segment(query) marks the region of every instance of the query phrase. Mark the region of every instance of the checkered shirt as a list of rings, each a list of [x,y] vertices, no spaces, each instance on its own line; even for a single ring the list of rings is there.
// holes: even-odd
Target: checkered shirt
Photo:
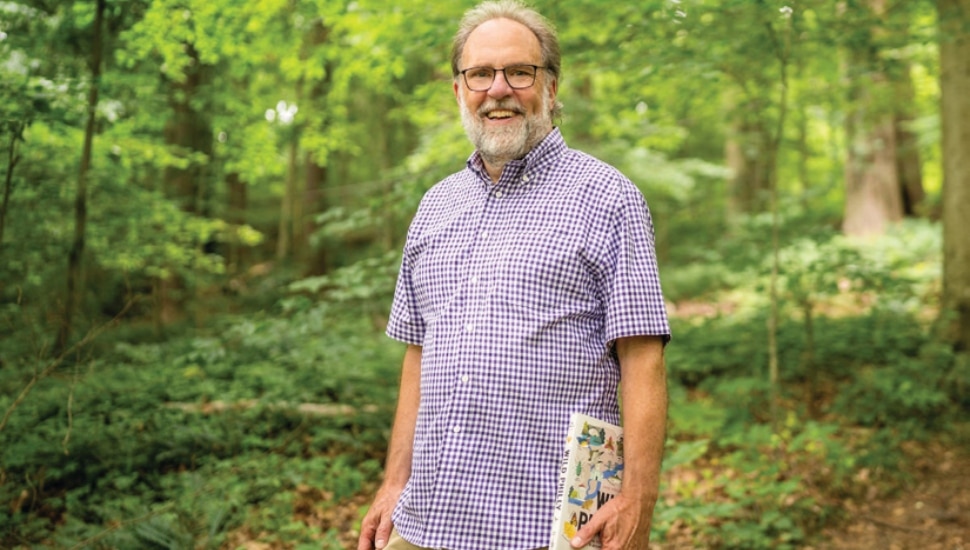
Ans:
[[[470,157],[466,169],[443,180],[426,193],[409,230],[387,330],[389,337],[422,347],[420,403],[414,440],[411,476],[392,517],[399,534],[416,546],[454,550],[523,550],[548,546],[559,464],[571,411],[581,412],[619,423],[617,392],[620,370],[611,342],[632,335],[670,335],[657,269],[652,222],[642,193],[615,168],[568,147],[556,128],[524,159],[507,164],[499,182],[492,184],[477,153]]]

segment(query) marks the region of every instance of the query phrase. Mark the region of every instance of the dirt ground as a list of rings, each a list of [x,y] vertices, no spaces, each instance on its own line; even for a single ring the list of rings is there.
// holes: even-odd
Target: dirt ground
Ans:
[[[849,516],[854,518],[846,524],[825,532],[828,542],[817,547],[835,550],[910,550],[970,550],[970,452],[966,449],[945,448],[937,443],[908,454],[915,457],[911,470],[912,480],[896,494],[853,504]]]

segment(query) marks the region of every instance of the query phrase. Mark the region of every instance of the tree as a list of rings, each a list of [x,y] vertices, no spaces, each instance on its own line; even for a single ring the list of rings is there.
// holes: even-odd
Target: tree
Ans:
[[[970,149],[970,48],[970,0],[937,0],[936,4],[940,23],[941,111],[943,162],[943,223],[944,243],[943,302],[945,309],[945,334],[958,350],[970,351],[970,241],[967,237],[967,221],[970,217],[970,164],[967,160],[967,153]]]
[[[106,0],[97,0],[92,31],[92,46],[90,56],[90,64],[91,80],[89,86],[87,106],[87,118],[74,204],[75,223],[73,243],[70,250],[67,274],[67,291],[64,314],[55,345],[55,353],[65,350],[68,344],[74,315],[79,303],[83,279],[82,263],[85,247],[88,202],[88,179],[91,162],[97,112],[103,50],[103,23]]]
[[[894,57],[894,52],[907,40],[910,11],[888,6],[886,0],[866,0],[862,2],[849,2],[846,11],[853,10],[859,13],[846,14],[853,22],[846,41],[849,91],[849,112],[846,118],[846,130],[848,145],[845,169],[846,196],[843,229],[848,235],[863,235],[884,232],[888,226],[915,212],[923,197],[919,155],[912,132],[905,125],[912,117],[910,112],[913,93],[909,61]]]

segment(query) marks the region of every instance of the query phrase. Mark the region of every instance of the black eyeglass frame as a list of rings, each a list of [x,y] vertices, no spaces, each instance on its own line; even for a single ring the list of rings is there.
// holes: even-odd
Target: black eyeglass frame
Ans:
[[[497,72],[501,72],[506,83],[510,88],[518,90],[527,89],[535,85],[539,69],[548,70],[548,67],[528,64],[517,64],[499,68],[483,66],[470,67],[463,70],[459,71],[467,88],[471,91],[477,92],[488,91],[494,84]],[[510,82],[506,73],[507,69],[521,68],[528,67],[533,69],[532,80],[528,85],[520,86],[515,86]],[[489,85],[485,88],[476,89],[471,86],[468,81],[467,72],[477,70],[482,70],[487,69],[493,72]]]

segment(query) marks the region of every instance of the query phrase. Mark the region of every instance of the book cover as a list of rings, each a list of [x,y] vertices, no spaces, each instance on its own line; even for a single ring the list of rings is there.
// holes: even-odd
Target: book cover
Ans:
[[[596,512],[619,492],[623,474],[623,435],[620,427],[581,413],[572,413],[560,468],[560,475],[552,527],[550,550],[571,550],[569,542],[584,525],[589,522]],[[585,548],[602,548],[598,535]]]

